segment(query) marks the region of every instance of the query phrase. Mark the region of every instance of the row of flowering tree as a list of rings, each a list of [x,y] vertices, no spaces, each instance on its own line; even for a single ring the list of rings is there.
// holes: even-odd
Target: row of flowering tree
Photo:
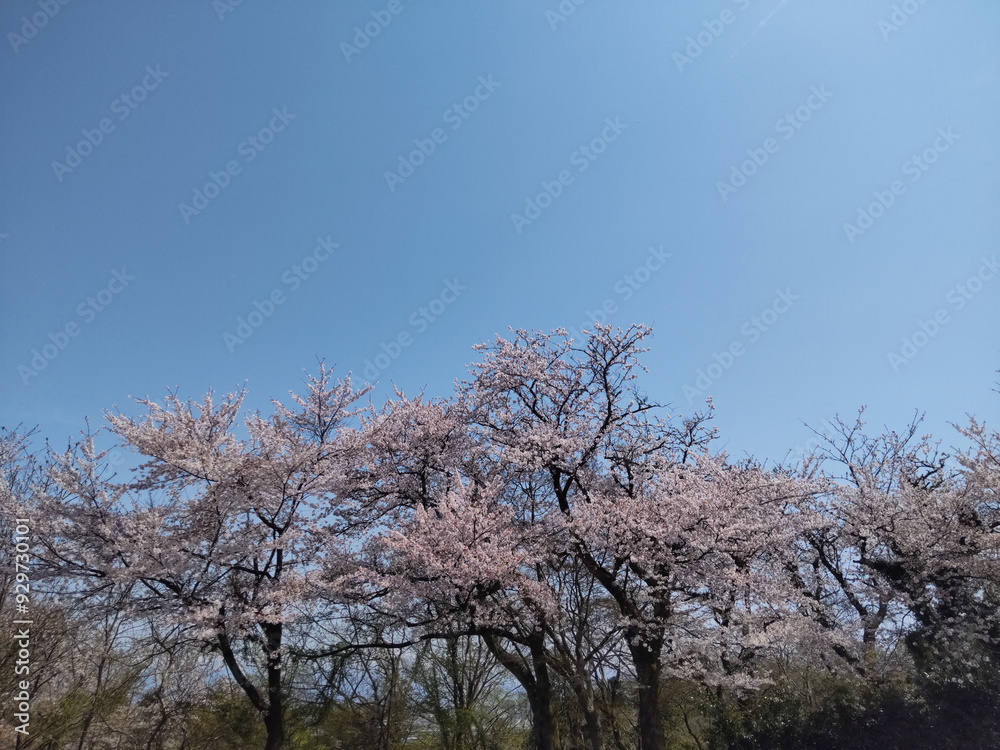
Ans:
[[[815,655],[830,669],[869,675],[899,643],[921,669],[946,671],[945,679],[969,679],[996,664],[1000,649],[997,607],[999,438],[974,421],[965,432],[973,447],[950,462],[915,431],[868,438],[859,424],[845,425],[823,450],[792,470],[716,452],[710,412],[673,418],[637,388],[646,328],[597,328],[585,341],[522,331],[478,348],[481,358],[449,399],[397,396],[379,410],[361,403],[368,392],[322,367],[288,406],[275,401],[271,416],[243,415],[243,393],[196,403],[169,396],[163,405],[143,399],[144,417],[108,414],[109,431],[144,460],[129,482],[110,475],[91,438],[55,458],[47,490],[30,498],[47,580],[82,607],[112,607],[152,629],[169,626],[174,639],[216,654],[262,720],[268,750],[284,747],[289,657],[321,659],[364,649],[403,649],[423,643],[476,643],[519,684],[530,710],[532,743],[539,750],[561,749],[556,686],[565,686],[582,721],[577,735],[593,750],[634,735],[641,750],[663,747],[664,680],[679,678],[721,690],[749,693],[770,680],[769,666],[779,654]],[[624,678],[636,686],[628,727],[607,710],[607,697]],[[327,624],[346,618],[380,623],[349,638]]]

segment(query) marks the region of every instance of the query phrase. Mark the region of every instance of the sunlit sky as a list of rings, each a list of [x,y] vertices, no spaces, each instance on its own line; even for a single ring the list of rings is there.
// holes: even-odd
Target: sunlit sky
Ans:
[[[997,424],[1000,308],[1000,152],[1000,3],[966,0],[811,2],[800,0],[685,2],[296,2],[70,2],[11,0],[0,8],[0,125],[4,134],[0,190],[0,422],[40,426],[42,435],[61,443],[115,405],[131,412],[130,396],[162,397],[168,387],[189,398],[249,385],[248,407],[267,410],[323,358],[358,381],[377,381],[376,404],[399,388],[447,396],[476,354],[471,345],[514,329],[583,328],[593,320],[654,327],[641,387],[675,414],[690,414],[712,395],[727,450],[780,460],[836,413],[850,418],[863,403],[874,426],[902,427],[916,410],[927,411],[927,428],[951,442],[949,423],[973,412]]]

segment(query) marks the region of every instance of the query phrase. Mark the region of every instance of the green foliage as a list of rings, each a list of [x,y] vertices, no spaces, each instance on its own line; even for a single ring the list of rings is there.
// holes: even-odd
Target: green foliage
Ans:
[[[836,674],[805,666],[779,682],[744,696],[723,692],[706,701],[705,708],[709,722],[704,747],[711,750],[824,750],[828,748],[934,750],[947,747],[992,749],[1000,745],[1000,693],[975,686],[922,682],[911,669],[870,683],[850,674]]]
[[[189,740],[189,747],[207,750],[236,750],[240,748],[259,747],[263,745],[264,735],[263,727],[256,712],[244,695],[235,691],[227,684],[210,690],[205,701],[194,710],[191,719],[191,734]]]

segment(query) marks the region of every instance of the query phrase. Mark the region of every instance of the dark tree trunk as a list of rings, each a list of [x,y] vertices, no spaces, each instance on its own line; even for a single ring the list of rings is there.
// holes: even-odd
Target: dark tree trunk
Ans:
[[[507,670],[514,676],[525,691],[531,713],[533,742],[536,750],[559,750],[558,730],[552,710],[553,691],[544,652],[544,645],[541,635],[530,644],[531,660],[530,666],[520,655],[505,650],[498,642],[496,636],[483,633],[482,638],[488,649]]]
[[[528,700],[532,721],[532,736],[536,750],[557,750],[556,741],[557,731],[551,709],[551,704],[545,701],[551,699],[535,690],[528,693]]]
[[[583,740],[591,750],[603,750],[604,746],[601,715],[597,709],[593,688],[586,678],[578,674],[564,675],[577,700],[577,704],[584,718],[581,730]]]
[[[278,714],[269,711],[264,717],[264,722],[267,734],[265,746],[265,750],[281,750],[284,742],[283,725],[282,717]]]
[[[267,708],[264,719],[267,735],[265,750],[281,750],[284,743],[284,710],[281,689],[281,670],[282,666],[280,649],[282,636],[282,625],[278,623],[264,626],[266,640],[268,689]]]
[[[660,649],[639,643],[629,645],[632,655],[638,682],[638,725],[640,750],[659,750],[662,746],[662,735],[659,704],[660,696]]]
[[[280,649],[282,634],[282,624],[268,624],[260,625],[265,637],[265,648],[268,689],[267,697],[262,697],[256,687],[244,673],[237,661],[227,634],[223,631],[216,637],[220,652],[230,673],[262,717],[266,732],[265,750],[282,750],[284,742],[284,716],[281,689],[281,666]]]
[[[543,648],[541,643],[532,643],[531,651],[536,680],[536,693],[538,701],[538,710],[535,714],[534,721],[536,733],[537,750],[555,750],[559,747],[558,730],[552,711],[553,690]]]
[[[584,729],[587,740],[591,750],[603,750],[604,744],[600,717],[592,701],[588,706],[583,707],[585,719]]]

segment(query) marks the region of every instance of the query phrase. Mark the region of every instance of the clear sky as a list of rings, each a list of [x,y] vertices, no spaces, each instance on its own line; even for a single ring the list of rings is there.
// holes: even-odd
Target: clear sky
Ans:
[[[873,425],[902,426],[916,409],[927,411],[929,429],[952,441],[947,423],[975,413],[997,424],[1000,396],[992,392],[1000,365],[1000,191],[1000,4],[983,0],[787,0],[494,2],[189,0],[166,3],[9,0],[0,7],[0,311],[0,422],[39,424],[43,435],[61,443],[108,408],[176,387],[184,398],[249,384],[252,409],[297,388],[320,356],[361,381],[377,379],[376,402],[398,387],[446,396],[475,355],[470,346],[515,328],[581,327],[596,315],[613,324],[645,323],[655,328],[642,387],[677,413],[690,413],[712,395],[728,451],[779,459],[811,436],[805,426],[868,405]]]

